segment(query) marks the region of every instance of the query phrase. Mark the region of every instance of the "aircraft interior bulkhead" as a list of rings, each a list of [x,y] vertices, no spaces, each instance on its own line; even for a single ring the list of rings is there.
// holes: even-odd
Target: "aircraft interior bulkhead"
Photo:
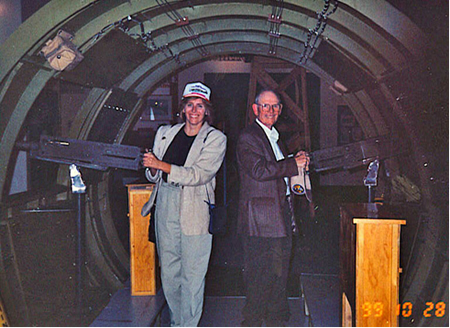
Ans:
[[[181,121],[179,106],[185,83],[201,81],[210,87],[214,114],[213,125],[228,137],[225,161],[217,174],[216,203],[227,205],[227,232],[213,237],[213,250],[206,279],[205,304],[200,326],[239,326],[244,290],[242,245],[236,231],[239,178],[235,153],[239,133],[256,118],[251,107],[257,93],[266,88],[280,93],[283,109],[276,126],[290,153],[306,149],[311,155],[312,202],[301,195],[295,198],[294,207],[301,234],[294,244],[288,287],[292,326],[325,326],[360,325],[390,312],[394,326],[449,326],[448,315],[448,198],[448,1],[363,0],[24,0],[0,2],[0,28],[6,32],[14,15],[22,14],[19,24],[0,43],[0,322],[5,326],[167,326],[167,305],[154,296],[130,296],[130,286],[135,278],[132,228],[130,185],[148,185],[142,165],[143,152],[152,148],[157,127]],[[359,256],[371,237],[384,238],[384,233],[369,233],[356,252],[346,247],[363,235],[362,229],[354,230],[361,217],[350,213],[358,206],[376,222],[388,219],[400,222],[389,237],[399,255],[388,262],[393,274],[393,289],[376,291],[370,300],[362,302],[362,286],[378,284],[373,275],[366,274],[356,287],[349,281],[362,270],[347,258]],[[155,281],[158,292],[161,288],[156,260]],[[370,262],[368,272],[385,264]],[[383,259],[390,249],[375,249]],[[76,185],[73,178],[78,169],[82,179]],[[350,215],[348,230],[343,225],[345,215]],[[384,304],[384,297],[393,299],[395,303]]]

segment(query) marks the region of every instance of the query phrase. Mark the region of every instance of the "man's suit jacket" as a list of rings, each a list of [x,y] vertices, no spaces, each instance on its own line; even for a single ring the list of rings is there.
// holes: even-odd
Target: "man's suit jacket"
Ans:
[[[278,144],[285,158],[285,160],[277,161],[269,140],[261,126],[255,122],[242,131],[239,137],[236,151],[240,180],[240,190],[238,224],[238,233],[256,237],[284,237],[289,235],[288,226],[285,219],[284,210],[286,199],[286,184],[284,178],[297,175],[298,169],[294,158],[287,158],[286,149],[279,140]]]
[[[209,219],[209,209],[207,203],[208,197],[214,204],[215,176],[223,161],[226,149],[226,137],[223,133],[204,122],[190,149],[184,166],[171,165],[171,172],[167,177],[167,183],[181,187],[181,197],[180,220],[181,228],[184,234],[189,235],[199,235],[208,233]],[[162,159],[172,141],[179,131],[184,127],[184,123],[173,125],[161,126],[157,131],[155,138],[153,152],[158,159]],[[148,215],[156,197],[160,185],[162,181],[162,171],[158,170],[154,177],[150,170],[146,168],[146,177],[151,182],[156,183],[155,188],[149,200],[142,208],[141,213],[144,216]]]

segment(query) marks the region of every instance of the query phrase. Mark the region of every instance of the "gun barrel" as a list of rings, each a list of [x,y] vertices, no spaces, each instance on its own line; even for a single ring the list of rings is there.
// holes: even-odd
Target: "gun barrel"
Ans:
[[[33,142],[20,142],[16,143],[16,147],[20,150],[29,151],[31,158],[63,164],[76,164],[77,166],[99,170],[105,170],[110,167],[134,170],[138,170],[142,167],[141,163],[142,159],[142,151],[140,147],[115,144],[111,144],[73,139],[52,137],[42,135],[39,143]]]
[[[39,144],[36,142],[16,142],[15,144],[15,148],[22,151],[34,151],[39,149]]]

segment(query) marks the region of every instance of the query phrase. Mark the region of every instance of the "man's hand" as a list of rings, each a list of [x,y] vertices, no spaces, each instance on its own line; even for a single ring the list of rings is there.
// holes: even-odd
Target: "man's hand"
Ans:
[[[298,169],[304,169],[307,171],[309,171],[309,166],[310,160],[309,155],[307,152],[303,151],[299,151],[294,157],[296,161]]]

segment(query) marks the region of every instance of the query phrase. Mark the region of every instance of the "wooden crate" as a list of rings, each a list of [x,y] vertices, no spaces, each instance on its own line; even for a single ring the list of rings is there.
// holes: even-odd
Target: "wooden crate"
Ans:
[[[127,184],[128,191],[130,230],[130,257],[131,291],[131,295],[156,295],[156,278],[157,280],[156,249],[155,244],[148,241],[148,237],[149,215],[144,218],[141,214],[142,206],[147,202],[154,188],[154,184]]]
[[[407,222],[395,213],[393,208],[385,205],[367,204],[347,204],[341,207],[341,278],[342,300],[342,326],[379,327],[398,326],[397,310],[399,299],[400,249],[400,227]]]

